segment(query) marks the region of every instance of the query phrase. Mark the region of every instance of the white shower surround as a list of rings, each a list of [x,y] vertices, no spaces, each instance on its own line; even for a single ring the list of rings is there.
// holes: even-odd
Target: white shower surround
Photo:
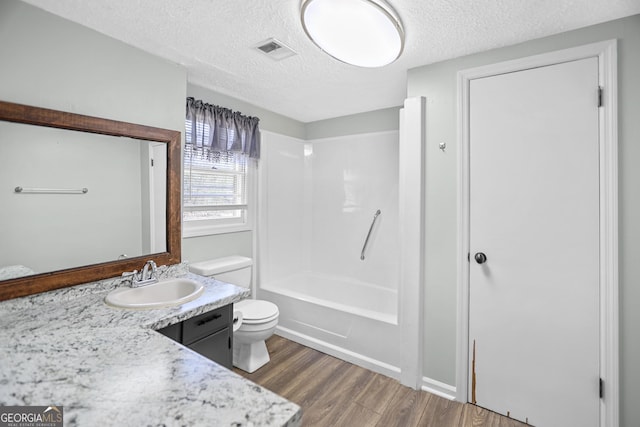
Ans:
[[[399,140],[397,130],[306,141],[264,131],[259,178],[259,212],[257,288],[257,297],[275,302],[280,308],[278,334],[330,354],[392,377],[398,377],[400,370],[400,337],[398,323],[398,152]],[[359,256],[376,209],[382,212],[375,225],[363,261]]]

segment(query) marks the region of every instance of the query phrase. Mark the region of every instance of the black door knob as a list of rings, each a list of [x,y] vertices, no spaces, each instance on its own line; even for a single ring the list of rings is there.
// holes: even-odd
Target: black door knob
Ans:
[[[475,261],[479,264],[482,264],[486,262],[487,260],[487,258],[485,254],[481,252],[479,252],[474,255],[474,257]]]

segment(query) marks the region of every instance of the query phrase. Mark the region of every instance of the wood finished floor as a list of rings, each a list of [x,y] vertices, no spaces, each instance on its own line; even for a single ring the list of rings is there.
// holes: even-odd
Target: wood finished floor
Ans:
[[[303,410],[302,426],[307,427],[410,427],[414,426],[443,427],[527,427],[522,423],[469,404],[460,404],[423,391],[418,391],[403,386],[397,381],[275,335],[267,341],[271,362],[250,375],[234,368],[235,372],[301,406]]]

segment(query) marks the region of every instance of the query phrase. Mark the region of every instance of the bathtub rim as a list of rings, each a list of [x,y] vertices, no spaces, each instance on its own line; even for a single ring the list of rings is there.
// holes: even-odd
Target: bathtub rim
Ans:
[[[320,306],[329,308],[351,314],[357,316],[389,324],[395,326],[399,326],[399,318],[397,310],[395,314],[383,313],[373,310],[369,310],[351,306],[346,304],[339,303],[318,297],[310,296],[304,293],[295,291],[277,286],[278,283],[287,279],[258,285],[258,292],[263,291],[269,292]],[[371,286],[387,290],[396,295],[396,308],[397,306],[397,292],[391,289],[384,288],[377,285],[371,284]]]

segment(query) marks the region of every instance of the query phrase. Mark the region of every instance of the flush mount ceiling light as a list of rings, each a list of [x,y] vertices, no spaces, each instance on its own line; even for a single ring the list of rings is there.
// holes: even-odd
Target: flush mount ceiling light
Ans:
[[[343,62],[362,67],[380,67],[391,63],[398,58],[404,48],[404,31],[399,18],[391,6],[381,0],[302,0],[301,17],[303,28],[311,40],[326,53]]]

